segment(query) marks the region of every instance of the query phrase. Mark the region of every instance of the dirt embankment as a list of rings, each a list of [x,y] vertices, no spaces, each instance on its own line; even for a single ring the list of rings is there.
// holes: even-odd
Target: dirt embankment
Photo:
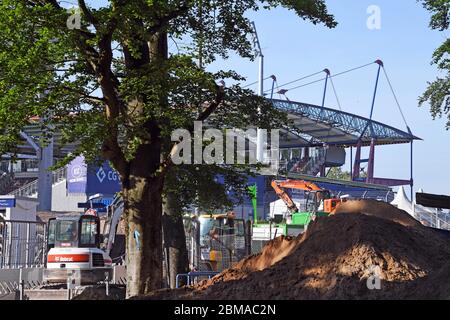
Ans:
[[[385,203],[363,200],[345,202],[337,211],[335,215],[318,219],[312,223],[304,234],[296,238],[280,237],[268,243],[260,254],[249,257],[241,261],[231,269],[226,270],[212,279],[198,284],[193,288],[184,288],[177,290],[162,290],[141,298],[156,299],[290,299],[450,299],[450,241],[433,230],[424,227],[405,212]]]

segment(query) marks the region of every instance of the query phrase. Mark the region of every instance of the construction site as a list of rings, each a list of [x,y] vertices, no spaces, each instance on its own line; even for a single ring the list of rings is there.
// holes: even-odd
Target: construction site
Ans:
[[[192,203],[183,204],[183,212],[173,217],[181,243],[167,236],[171,230],[163,228],[167,214],[165,202],[171,195],[181,202],[186,199],[163,189],[164,183],[152,189],[166,168],[160,128],[139,136],[141,128],[131,130],[136,136],[122,144],[125,135],[102,127],[108,137],[95,146],[97,163],[91,160],[89,135],[78,132],[79,140],[69,142],[64,127],[82,118],[93,119],[99,115],[78,101],[76,109],[67,112],[69,121],[56,112],[63,99],[56,95],[54,122],[48,122],[48,113],[28,115],[8,149],[0,155],[0,300],[323,300],[450,300],[450,189],[429,193],[415,181],[415,145],[429,143],[415,133],[416,123],[407,122],[408,114],[403,110],[384,62],[379,59],[335,73],[325,68],[279,85],[276,74],[265,74],[264,58],[254,22],[251,33],[259,69],[257,82],[237,84],[286,120],[270,138],[265,139],[259,126],[251,124],[235,130],[254,130],[254,134],[243,138],[244,149],[236,153],[245,159],[254,156],[258,165],[235,169],[244,182],[239,191],[229,188],[223,171],[214,172],[214,184],[223,185],[221,196],[206,203],[212,206],[221,201],[232,203],[227,210],[207,209],[202,201],[214,189],[207,183],[183,190]],[[369,105],[358,104],[365,116],[351,112],[340,101],[334,81],[363,70],[372,76],[363,80],[370,86]],[[313,84],[320,86],[319,104],[292,100],[286,96],[293,91]],[[120,152],[108,158],[109,154],[117,149],[140,151],[133,144],[151,145],[156,138],[158,151],[144,153],[143,162],[130,160]],[[381,94],[390,96],[389,117],[403,124],[394,126],[375,117]],[[227,117],[228,110],[216,118],[203,117],[207,110],[194,118],[206,125],[200,135]],[[202,96],[199,109],[234,87],[215,80],[216,98]],[[162,220],[148,221],[141,217],[155,203],[162,208]],[[151,291],[144,285],[146,293],[128,294],[145,272]],[[184,111],[166,123],[180,121],[193,111],[180,102]],[[393,167],[395,175],[383,176],[378,160]],[[127,94],[123,96],[133,101],[133,112],[142,112],[139,99]],[[155,171],[139,175],[152,160],[156,162]],[[145,271],[142,260],[155,266],[155,273]],[[217,102],[216,108],[235,108],[233,99],[231,104]],[[177,176],[175,185],[181,189],[191,176],[184,180]],[[140,114],[137,123],[144,118],[150,128],[154,119]],[[109,103],[109,99],[96,97],[95,106]],[[134,120],[116,126],[125,132]],[[154,239],[161,240],[162,246],[147,246]],[[112,147],[108,144],[113,133],[118,143]],[[135,199],[149,190],[155,190],[160,194],[145,193],[140,202]],[[231,125],[225,122],[217,131],[227,131]],[[259,107],[248,112],[259,116],[263,113]],[[119,67],[127,68],[138,64],[137,60]],[[5,126],[0,132],[6,136],[9,127]],[[387,91],[379,93],[382,81]],[[201,173],[203,163],[194,163]],[[128,194],[134,185],[139,192]],[[83,99],[94,99],[84,92]],[[356,89],[346,88],[351,96]],[[143,252],[144,246],[154,254]],[[159,280],[159,265],[163,274]],[[225,168],[222,161],[217,167]],[[173,263],[183,264],[184,269]]]
[[[198,212],[195,208],[183,217],[190,272],[171,278],[166,271],[163,281],[165,289],[137,299],[247,299],[407,299],[426,298],[449,299],[450,285],[448,278],[450,251],[448,244],[450,237],[450,197],[417,192],[415,201],[409,200],[403,185],[413,186],[412,169],[410,179],[380,178],[374,176],[375,150],[378,145],[412,143],[418,139],[409,129],[402,131],[379,122],[338,110],[291,101],[272,100],[275,107],[287,113],[295,125],[281,133],[278,171],[276,175],[263,174],[248,178],[248,197],[231,212],[218,213]],[[51,145],[42,150],[37,144],[40,132],[37,124],[24,128],[19,160],[2,160],[2,184],[0,232],[0,288],[3,299],[121,299],[125,298],[126,274],[125,226],[118,174],[105,162],[102,166],[92,168],[80,157],[50,175],[45,170],[54,159],[63,156],[53,151],[70,152],[70,146],[60,148],[57,135]],[[345,166],[346,152],[354,150],[350,180],[329,179],[326,174],[332,168]],[[362,163],[367,163],[367,175],[359,177]],[[368,160],[361,157],[364,146],[369,148]],[[382,61],[375,61],[379,69],[383,68]]]

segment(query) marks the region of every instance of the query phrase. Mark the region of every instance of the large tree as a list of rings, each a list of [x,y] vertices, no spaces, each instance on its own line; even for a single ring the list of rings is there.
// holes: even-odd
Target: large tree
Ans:
[[[447,38],[442,45],[434,51],[432,64],[436,65],[441,73],[434,81],[428,83],[428,87],[424,94],[419,99],[419,104],[422,105],[426,102],[430,104],[430,109],[433,119],[447,115],[448,120],[446,124],[447,129],[450,129],[450,57],[450,39]],[[424,7],[432,13],[430,24],[430,28],[441,31],[448,30],[450,23],[450,0],[420,0],[423,4]]]
[[[208,121],[209,125],[242,128],[250,126],[269,128],[277,125],[276,119],[282,118],[267,101],[236,85],[226,86],[216,84],[221,80],[234,83],[243,79],[233,71],[206,72],[205,67],[218,57],[226,59],[231,51],[245,58],[255,58],[249,34],[253,28],[245,12],[282,6],[293,11],[301,18],[334,27],[336,23],[328,12],[323,0],[233,0],[228,1],[206,0],[142,0],[78,1],[81,23],[77,25],[78,13],[69,12],[63,7],[64,1],[50,0],[1,0],[0,5],[0,125],[2,132],[0,139],[0,149],[11,151],[19,139],[19,132],[35,115],[43,119],[43,129],[49,137],[55,129],[62,133],[64,143],[76,143],[77,147],[63,162],[67,162],[81,153],[90,161],[109,160],[120,175],[127,228],[127,296],[145,293],[162,286],[162,209],[165,178],[172,166],[170,154],[177,151],[171,139],[171,132],[178,127],[192,130],[194,121]],[[169,41],[190,44],[169,52]]]

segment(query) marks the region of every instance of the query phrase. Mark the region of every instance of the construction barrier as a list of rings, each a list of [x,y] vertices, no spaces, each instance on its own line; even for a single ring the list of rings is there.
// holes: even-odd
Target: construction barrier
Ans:
[[[46,224],[42,222],[19,221],[13,220],[0,221],[0,268],[19,268],[40,267],[44,266],[46,258]]]
[[[190,270],[196,271],[219,272],[231,267],[237,262],[251,253],[251,234],[248,233],[247,223],[241,220],[236,220],[235,224],[230,226],[218,224],[206,233],[201,230],[199,221],[194,218],[184,218],[184,222],[186,238],[186,244],[189,256],[189,260]]]

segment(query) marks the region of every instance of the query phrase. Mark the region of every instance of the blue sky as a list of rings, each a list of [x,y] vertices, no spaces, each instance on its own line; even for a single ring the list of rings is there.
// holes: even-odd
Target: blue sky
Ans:
[[[445,123],[443,119],[433,121],[427,107],[418,108],[418,97],[424,92],[428,81],[433,80],[438,74],[436,68],[430,65],[432,53],[444,41],[446,36],[443,32],[433,31],[428,28],[430,15],[420,4],[413,0],[390,1],[386,0],[327,0],[329,10],[340,24],[332,30],[300,20],[294,13],[282,8],[269,11],[261,11],[249,14],[250,18],[255,21],[265,58],[265,76],[276,74],[279,85],[326,68],[335,73],[379,59],[383,60],[408,123],[414,134],[424,140],[414,143],[415,190],[422,188],[427,192],[442,194],[450,194],[450,172],[447,168],[450,162],[450,131],[445,131]],[[370,67],[333,79],[335,84],[343,110],[368,117],[376,78],[377,64]],[[402,178],[409,179],[409,145],[396,145],[376,148],[375,175],[379,177]],[[374,119],[404,130],[406,129],[384,76],[381,76],[374,114]],[[209,69],[226,68],[233,68],[248,78],[248,84],[258,79],[258,63],[232,56],[227,62],[218,61]],[[322,99],[323,83],[287,92],[289,100],[320,104]],[[381,30],[368,30],[366,23],[368,17],[367,8],[371,5],[378,5],[381,10]],[[326,106],[331,107],[338,107],[331,88],[328,92]],[[268,81],[265,84],[267,90],[272,83]]]
[[[265,59],[265,76],[273,74],[277,76],[279,85],[327,68],[336,73],[380,59],[384,61],[385,66],[395,90],[408,123],[414,134],[424,140],[415,143],[414,154],[415,190],[422,188],[427,192],[442,194],[450,194],[450,170],[447,169],[450,162],[450,131],[446,131],[444,118],[433,121],[427,107],[418,108],[418,98],[425,90],[428,81],[433,80],[439,73],[430,63],[433,51],[446,39],[446,34],[428,29],[430,14],[416,0],[326,0],[329,10],[340,24],[333,30],[299,19],[293,12],[280,8],[269,11],[259,11],[248,15],[256,24]],[[374,88],[377,66],[373,66],[333,79],[343,110],[368,117]],[[375,176],[384,177],[409,179],[409,145],[396,145],[376,148]],[[386,81],[382,75],[380,82],[374,114],[374,119],[405,130],[405,126]],[[226,61],[218,61],[209,67],[210,70],[225,69],[233,69],[247,77],[249,83],[256,81],[258,74],[258,64],[233,55]],[[323,83],[310,86],[286,93],[290,100],[320,104],[322,99]],[[368,30],[366,23],[369,16],[366,9],[371,5],[377,5],[381,10],[381,30]],[[326,107],[337,107],[334,96],[329,88]],[[104,5],[106,0],[90,1],[95,7]],[[265,82],[266,88],[270,86],[270,82]],[[363,150],[363,157],[369,151]],[[176,46],[171,42],[172,51]]]

